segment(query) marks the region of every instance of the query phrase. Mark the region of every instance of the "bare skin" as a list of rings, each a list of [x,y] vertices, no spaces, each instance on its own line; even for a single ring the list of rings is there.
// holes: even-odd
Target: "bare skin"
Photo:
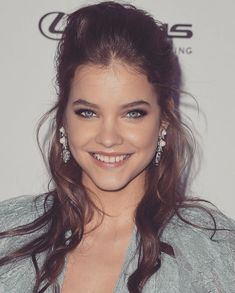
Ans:
[[[145,75],[136,72],[128,66],[114,61],[109,67],[101,68],[94,65],[85,65],[77,70],[72,83],[68,104],[66,109],[64,125],[68,138],[69,145],[72,155],[83,171],[82,181],[87,188],[92,199],[98,206],[112,217],[105,215],[101,225],[91,233],[85,235],[83,240],[75,250],[69,254],[65,274],[62,293],[111,293],[115,288],[127,250],[134,224],[134,212],[137,205],[144,194],[144,185],[146,168],[155,154],[156,146],[159,130],[163,125],[160,116],[160,108],[157,102],[157,96]],[[114,152],[131,155],[122,166],[112,167],[97,165],[96,159],[91,156],[90,152],[95,153],[103,152],[108,153]],[[98,215],[84,228],[87,232],[98,223]],[[124,108],[121,106],[140,100],[145,101],[141,104]],[[77,101],[81,99],[97,105],[95,107],[85,105]],[[136,110],[142,110],[146,114],[142,114]],[[77,112],[83,109],[82,115]]]
[[[68,256],[68,260],[62,293],[76,293],[80,292],[95,293],[109,293],[113,292],[115,286],[119,276],[123,262],[124,262],[127,246],[128,245],[131,232],[127,229],[117,233],[109,231],[104,232],[104,231],[96,233],[85,238],[79,246]]]

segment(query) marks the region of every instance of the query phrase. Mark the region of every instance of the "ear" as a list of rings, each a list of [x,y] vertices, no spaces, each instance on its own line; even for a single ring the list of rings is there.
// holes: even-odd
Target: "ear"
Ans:
[[[172,97],[171,97],[168,102],[170,111],[174,111],[175,107],[175,103]]]
[[[165,121],[167,120],[163,120],[161,121],[160,130],[165,129],[166,131],[169,125],[169,122]]]
[[[67,133],[67,122],[65,118],[63,118],[62,123],[63,128],[64,127],[66,135]]]
[[[164,129],[167,130],[167,127],[168,129],[170,123],[164,118],[166,117],[162,117],[161,122],[160,129]],[[175,108],[175,104],[173,98],[169,98],[168,103],[168,107],[169,111],[172,111],[173,112]]]

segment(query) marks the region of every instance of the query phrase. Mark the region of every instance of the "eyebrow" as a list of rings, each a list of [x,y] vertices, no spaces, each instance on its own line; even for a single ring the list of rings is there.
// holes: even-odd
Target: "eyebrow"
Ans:
[[[147,101],[143,100],[138,100],[127,104],[121,105],[122,110],[123,109],[139,105],[143,105],[152,106]],[[88,100],[81,99],[79,99],[75,101],[74,100],[73,105],[77,105],[78,104],[87,106],[92,107],[98,109],[99,107],[99,106],[93,103],[86,101]]]

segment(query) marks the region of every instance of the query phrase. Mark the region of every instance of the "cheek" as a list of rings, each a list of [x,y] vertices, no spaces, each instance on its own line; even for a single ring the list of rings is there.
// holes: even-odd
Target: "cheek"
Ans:
[[[86,127],[84,127],[83,123],[80,123],[75,115],[68,113],[66,119],[66,132],[68,137],[68,141],[70,148],[75,148],[75,147],[83,144],[87,140],[89,136],[89,132],[87,130],[86,132]]]
[[[137,147],[145,149],[148,149],[148,151],[156,146],[158,137],[159,129],[159,122],[155,123],[151,122],[153,123],[144,123],[137,128],[128,134],[130,139]]]
[[[68,138],[69,146],[72,148],[80,147],[84,145],[90,141],[91,139],[91,133],[84,127],[80,127],[80,125],[76,127],[74,124],[73,126],[69,128],[68,133]]]

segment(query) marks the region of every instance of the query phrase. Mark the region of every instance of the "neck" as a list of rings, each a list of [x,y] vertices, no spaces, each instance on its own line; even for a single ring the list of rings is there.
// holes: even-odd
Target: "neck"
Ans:
[[[143,177],[136,180],[132,180],[131,184],[129,184],[123,188],[119,190],[115,191],[107,191],[101,190],[95,185],[88,185],[84,184],[87,189],[88,194],[93,203],[101,210],[105,213],[103,219],[101,226],[107,229],[118,229],[127,228],[133,227],[135,211],[137,206],[144,194],[144,182]],[[89,227],[100,223],[101,219],[99,212],[95,211],[94,217],[89,224]]]

